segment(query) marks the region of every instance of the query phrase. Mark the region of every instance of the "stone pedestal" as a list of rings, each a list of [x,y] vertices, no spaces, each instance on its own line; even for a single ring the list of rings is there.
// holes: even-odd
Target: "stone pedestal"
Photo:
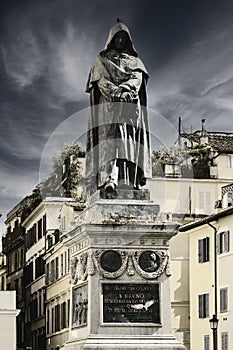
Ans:
[[[178,342],[172,333],[169,279],[170,274],[169,251],[169,239],[177,233],[177,225],[172,222],[168,222],[166,217],[159,213],[159,207],[149,200],[148,192],[143,194],[136,191],[115,193],[115,197],[105,199],[102,193],[96,193],[91,199],[86,210],[82,212],[75,228],[65,235],[65,244],[70,247],[71,257],[71,324],[69,341],[65,344],[65,350],[79,350],[84,349],[93,350],[112,349],[116,350],[131,349],[184,349],[183,345]]]

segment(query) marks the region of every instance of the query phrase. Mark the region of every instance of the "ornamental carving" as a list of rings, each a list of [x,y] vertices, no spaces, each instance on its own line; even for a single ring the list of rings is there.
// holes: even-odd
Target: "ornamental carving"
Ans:
[[[137,271],[137,274],[146,279],[155,279],[165,273],[167,277],[171,275],[170,269],[170,265],[169,254],[167,250],[119,250],[97,250],[89,254],[88,265],[89,274],[93,274],[97,271],[106,278],[115,279],[119,277],[126,272],[128,276],[133,276]]]
[[[170,276],[170,268],[168,268],[169,262],[169,255],[168,251],[161,250],[157,251],[159,250],[153,251],[149,250],[147,251],[135,251],[132,255],[132,259],[136,270],[139,275],[147,279],[155,279],[162,275],[163,271],[168,276]]]
[[[83,286],[73,288],[73,295],[72,322],[72,328],[80,327],[83,326],[87,325],[88,305],[88,288],[87,284],[85,285],[81,285]]]
[[[96,268],[97,271],[105,277],[108,278],[117,278],[122,275],[125,271],[127,267],[128,260],[128,256],[126,251],[118,250],[96,250],[93,255],[94,264]]]
[[[73,284],[77,284],[79,280],[80,281],[83,281],[87,279],[88,273],[87,265],[88,261],[88,253],[86,252],[83,253],[73,258],[71,262],[71,283]]]

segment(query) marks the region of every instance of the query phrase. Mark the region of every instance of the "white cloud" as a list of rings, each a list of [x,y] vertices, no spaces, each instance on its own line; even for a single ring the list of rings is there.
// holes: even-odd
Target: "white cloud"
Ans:
[[[19,33],[13,41],[2,49],[5,67],[7,74],[17,83],[20,88],[25,89],[39,78],[46,79],[53,93],[67,101],[76,101],[80,99],[86,98],[84,91],[90,67],[97,51],[93,42],[87,37],[85,33],[70,23],[67,23],[64,31],[59,37],[48,30],[44,30],[44,44],[31,29],[25,29]],[[59,104],[59,100],[56,102]]]
[[[66,28],[66,32],[59,42],[51,40],[52,52],[50,60],[49,80],[52,88],[60,95],[69,100],[76,100],[83,97],[85,95],[84,91],[88,75],[92,60],[94,58],[95,54],[94,44],[88,39],[84,32],[80,31],[71,24],[69,23]]]
[[[17,34],[15,41],[10,45],[6,47],[3,47],[3,55],[5,67],[7,72],[16,82],[21,88],[25,87],[29,85],[37,78],[41,75],[45,67],[44,57],[36,38],[33,34],[31,30],[25,28],[25,30]]]

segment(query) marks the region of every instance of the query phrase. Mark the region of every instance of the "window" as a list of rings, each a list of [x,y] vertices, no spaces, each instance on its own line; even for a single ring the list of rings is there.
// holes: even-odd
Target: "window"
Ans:
[[[229,168],[233,168],[233,154],[228,154],[228,166]]]
[[[55,278],[54,269],[54,260],[52,260],[51,262],[50,269],[51,267],[50,274],[50,282],[53,282]]]
[[[210,336],[208,335],[204,335],[204,350],[210,350]]]
[[[221,288],[220,291],[220,312],[227,312],[228,308],[228,289],[227,287],[225,288]]]
[[[11,256],[8,256],[7,259],[7,270],[8,274],[11,273]]]
[[[26,286],[32,282],[33,280],[33,262],[30,262],[28,266],[27,264],[24,268],[23,275],[24,281],[24,285]]]
[[[224,253],[229,252],[229,231],[223,231],[225,232],[220,232],[217,237],[217,244],[218,254],[220,254]]]
[[[214,206],[213,190],[205,190],[199,189],[196,194],[197,198],[197,203],[196,214],[210,214],[213,212]]]
[[[49,283],[49,264],[48,262],[45,266],[45,284],[48,285]]]
[[[61,264],[61,276],[65,275],[64,274],[64,263],[63,258],[64,260],[64,256],[65,255],[61,254],[61,260],[60,258]]]
[[[228,332],[222,332],[221,335],[221,350],[229,350],[228,343]]]
[[[198,259],[199,263],[201,263],[209,261],[209,237],[206,237],[206,238],[199,240],[198,241]]]
[[[22,247],[21,252],[21,259],[20,257],[21,261],[21,266],[25,265],[24,264],[24,250]]]
[[[60,306],[59,304],[55,306],[55,331],[60,331]]]
[[[1,278],[1,290],[4,291],[5,289],[5,279],[3,275]]]
[[[46,215],[44,215],[43,218],[43,236],[45,236],[46,232]]]
[[[68,305],[68,309],[67,322],[67,327],[69,327],[70,313],[70,300],[69,298],[67,303]]]
[[[55,279],[58,279],[59,277],[59,259],[60,258],[56,257],[55,264]]]
[[[66,302],[64,302],[62,303],[61,312],[61,322],[62,322],[61,326],[62,330],[64,328],[66,328]]]
[[[70,251],[68,248],[68,271],[70,271]]]
[[[39,293],[38,304],[38,317],[42,316],[41,315],[41,313],[42,299],[41,292]]]
[[[65,275],[67,272],[67,253],[65,250],[65,254],[64,263],[65,261],[64,267]]]
[[[42,232],[43,234],[42,229],[42,219],[40,219],[37,224],[38,239],[38,240],[42,238]]]
[[[47,334],[51,333],[50,332],[50,311],[51,310],[47,309],[47,317],[46,321],[47,329]]]
[[[37,318],[37,310],[38,308],[37,303],[37,299],[34,299],[30,304],[30,320],[33,321]]]
[[[65,231],[66,224],[65,221],[65,216],[63,216],[61,220],[61,230],[64,231]]]
[[[52,308],[52,333],[56,332],[55,331],[55,308]]]
[[[18,259],[19,261],[18,256],[18,252],[15,252],[14,261],[14,270],[17,270],[18,268]]]
[[[18,303],[20,298],[19,297],[19,281],[17,278],[15,281],[16,298],[17,303]]]
[[[36,234],[36,224],[34,224],[31,230],[33,230],[31,232],[31,236],[32,242],[31,240],[31,245],[35,244],[37,240],[36,237],[37,239]]]
[[[35,264],[36,266],[36,273],[35,277],[37,278],[44,274],[45,268],[44,269],[45,263],[42,256],[38,256],[40,257],[36,258]]]
[[[52,247],[53,243],[53,239],[51,235],[48,235],[47,237],[48,249],[50,249]]]
[[[57,228],[54,232],[55,242],[55,244],[59,242],[60,234],[60,232]]]
[[[199,318],[205,318],[209,317],[209,294],[203,294],[198,296],[199,302]]]

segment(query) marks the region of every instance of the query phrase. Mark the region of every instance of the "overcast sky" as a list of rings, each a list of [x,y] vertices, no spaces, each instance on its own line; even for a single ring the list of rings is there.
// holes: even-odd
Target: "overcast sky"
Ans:
[[[178,117],[182,115],[182,127],[184,131],[200,129],[200,119],[206,118],[208,130],[233,132],[232,122],[233,104],[233,0],[116,0],[1,0],[0,7],[0,115],[1,120],[0,135],[0,163],[1,179],[0,186],[2,222],[5,218],[5,214],[39,183],[41,170],[40,164],[47,151],[46,144],[53,144],[54,149],[59,146],[52,140],[54,134],[64,141],[80,138],[86,125],[86,115],[82,111],[89,106],[88,96],[84,91],[89,69],[94,58],[103,48],[110,28],[119,16],[130,29],[134,44],[150,75],[148,89],[149,107],[160,114],[168,124],[177,127]],[[152,134],[157,132],[153,129]]]

